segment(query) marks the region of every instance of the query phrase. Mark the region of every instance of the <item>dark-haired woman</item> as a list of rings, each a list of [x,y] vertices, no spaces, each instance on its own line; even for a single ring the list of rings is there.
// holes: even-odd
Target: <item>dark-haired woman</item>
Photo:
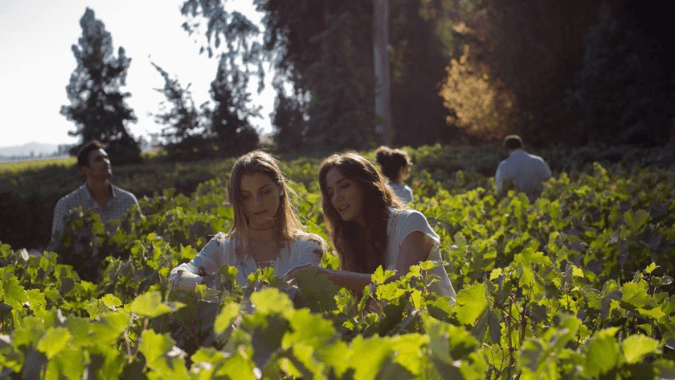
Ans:
[[[411,266],[430,259],[439,264],[431,271],[438,276],[440,281],[433,284],[430,289],[440,295],[450,297],[454,303],[455,292],[444,268],[439,250],[439,237],[432,229],[422,213],[406,208],[385,183],[379,172],[371,162],[354,152],[349,152],[339,155],[334,155],[324,160],[319,170],[319,180],[323,199],[322,203],[327,230],[333,246],[340,258],[341,270],[318,269],[319,273],[326,274],[333,283],[356,292],[361,292],[371,281],[371,275],[378,266],[396,271],[395,278],[404,276]]]
[[[403,183],[408,178],[410,169],[412,166],[412,161],[409,156],[405,151],[398,149],[392,149],[385,146],[381,146],[375,151],[376,161],[380,166],[384,175],[388,180],[389,185],[397,196],[406,203],[413,202],[413,194],[411,188]]]
[[[172,270],[168,278],[177,289],[192,290],[202,281],[204,276],[212,275],[225,265],[235,266],[239,270],[236,281],[241,285],[247,284],[248,275],[255,272],[258,268],[273,267],[278,276],[283,276],[290,270],[298,266],[319,264],[324,252],[325,243],[320,237],[303,232],[300,224],[292,210],[289,195],[290,190],[276,160],[266,152],[254,151],[238,159],[233,168],[228,184],[228,198],[234,209],[234,225],[228,234],[219,233],[188,263],[182,264]]]

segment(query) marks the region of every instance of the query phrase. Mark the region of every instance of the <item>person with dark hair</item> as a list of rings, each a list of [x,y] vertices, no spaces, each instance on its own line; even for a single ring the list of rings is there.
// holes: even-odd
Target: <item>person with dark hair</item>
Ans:
[[[382,169],[382,173],[388,180],[388,184],[397,196],[406,203],[413,202],[413,194],[411,188],[403,183],[408,178],[410,169],[412,166],[412,162],[409,156],[405,151],[398,149],[392,149],[385,146],[381,146],[375,151],[376,160]]]
[[[92,140],[84,145],[80,150],[77,157],[79,169],[86,179],[86,183],[60,199],[56,205],[53,219],[51,245],[55,244],[60,240],[64,227],[64,218],[71,210],[80,206],[86,209],[92,209],[101,216],[102,221],[106,223],[111,220],[118,219],[132,207],[139,206],[137,198],[133,194],[110,183],[112,172],[110,161],[104,145],[97,140]]]
[[[282,277],[292,268],[308,264],[318,266],[325,251],[325,242],[319,236],[304,232],[291,207],[291,199],[292,192],[275,159],[270,155],[262,151],[253,151],[241,157],[236,161],[227,185],[228,199],[234,210],[234,223],[229,233],[225,234],[221,232],[215,235],[190,262],[179,265],[171,271],[169,278],[175,289],[192,290],[208,276],[214,275],[223,265],[235,266],[238,270],[237,283],[241,285],[247,284],[247,276],[260,268],[271,267],[275,269],[276,274]]]
[[[541,183],[551,178],[551,172],[547,164],[541,157],[525,152],[522,140],[519,135],[509,135],[504,140],[504,147],[509,157],[500,163],[495,175],[495,181],[497,192],[500,193],[507,187],[506,184],[510,183],[517,189],[523,192],[527,195],[531,202],[535,200],[540,190]]]
[[[330,240],[340,259],[340,270],[317,268],[318,274],[325,274],[335,284],[358,294],[371,282],[371,275],[379,266],[396,272],[394,279],[405,276],[411,266],[427,260],[432,260],[438,264],[430,271],[440,279],[431,285],[431,290],[440,295],[449,297],[454,302],[455,292],[443,265],[439,250],[440,238],[433,230],[422,213],[407,208],[385,183],[383,177],[372,163],[355,152],[348,152],[343,154],[334,155],[324,160],[319,169],[319,178],[325,222]]]

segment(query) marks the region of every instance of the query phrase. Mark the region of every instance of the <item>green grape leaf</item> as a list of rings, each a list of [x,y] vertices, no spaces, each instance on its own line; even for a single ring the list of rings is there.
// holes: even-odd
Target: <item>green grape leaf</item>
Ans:
[[[462,324],[469,325],[473,325],[478,318],[483,314],[489,303],[486,294],[485,284],[476,283],[472,285],[466,286],[457,293],[455,309],[457,318]]]
[[[457,246],[457,250],[461,252],[465,252],[467,248],[467,243],[466,239],[462,233],[458,232],[454,235],[453,240],[454,244]]]
[[[647,310],[648,309],[638,308],[637,310],[640,315],[648,317],[658,321],[659,320],[666,315],[661,309],[660,307],[655,307],[655,308]]]
[[[122,305],[122,301],[118,298],[115,296],[111,294],[106,294],[105,296],[101,298],[101,300],[107,307],[111,308],[118,307]]]
[[[406,334],[392,337],[391,336],[389,344],[396,355],[394,362],[397,363],[407,370],[413,375],[419,375],[423,368],[425,359],[423,350],[429,342],[429,336],[417,334]]]
[[[525,267],[531,267],[533,264],[537,264],[551,267],[552,263],[549,257],[545,256],[543,252],[537,251],[530,247],[528,247],[520,253],[515,255],[513,261],[522,265]]]
[[[220,312],[217,316],[214,323],[214,331],[218,334],[222,334],[227,328],[231,326],[235,318],[238,316],[240,308],[238,304],[234,303],[229,303],[223,307]]]
[[[253,359],[259,369],[263,369],[272,357],[281,347],[281,343],[284,336],[289,330],[289,321],[284,316],[279,313],[264,313],[256,312],[255,314],[244,318],[240,327],[251,334],[251,344],[253,347]]]
[[[162,303],[161,296],[158,291],[153,291],[142,294],[134,299],[129,306],[129,311],[142,317],[153,318],[169,313],[171,313],[185,306],[185,305],[179,302],[175,303]]]
[[[660,267],[653,262],[645,269],[645,271],[647,274],[651,274],[652,272],[658,268]]]
[[[90,345],[89,330],[90,325],[88,319],[76,317],[71,315],[66,320],[64,325],[67,328],[71,335],[70,345],[75,347],[82,346],[86,346]]]
[[[19,285],[18,279],[10,272],[0,268],[0,281],[2,281],[2,286],[0,289],[0,299],[16,310],[21,310],[24,302],[28,301],[28,296],[22,285]]]
[[[374,272],[371,277],[372,282],[377,285],[384,284],[388,278],[389,278],[395,274],[395,272],[388,269],[384,270],[382,266],[378,266]]]
[[[602,291],[598,292],[597,290],[591,288],[589,289],[585,289],[588,299],[589,306],[601,310],[601,315],[604,320],[608,317],[612,300],[621,301],[621,291],[619,285],[613,280],[611,280],[604,283]]]
[[[255,367],[250,357],[244,357],[244,354],[238,349],[232,356],[228,357],[221,367],[217,369],[214,378],[223,378],[247,380],[255,380],[254,371]]]
[[[542,355],[545,351],[545,349],[539,340],[534,338],[530,338],[525,341],[521,347],[520,354],[517,358],[518,362],[521,367],[525,368],[531,372],[536,373],[538,368],[541,363]]]
[[[646,283],[642,282],[629,282],[622,285],[621,296],[621,301],[630,305],[636,308],[642,308],[646,306],[654,306],[655,304],[654,300],[648,295]]]
[[[49,328],[38,342],[37,349],[45,354],[50,360],[56,356],[61,350],[65,348],[71,336],[67,328],[60,327],[56,328]]]
[[[296,297],[296,301],[299,307],[308,307],[314,312],[318,312],[334,310],[337,306],[335,298],[340,289],[328,279],[326,275],[317,275],[315,269],[309,268],[309,269],[300,271],[297,275],[296,282],[299,291]]]
[[[287,295],[274,288],[266,288],[252,294],[250,298],[257,312],[265,314],[274,313],[283,313],[290,310],[293,310],[293,306]]]
[[[310,346],[317,350],[321,349],[335,340],[335,329],[331,321],[323,318],[319,315],[311,314],[309,310],[305,309],[300,309],[293,313],[290,319],[291,327],[291,331],[283,337],[283,347],[291,347],[296,344],[300,343],[304,345]]]
[[[619,329],[615,327],[599,331],[594,336],[589,345],[588,352],[586,356],[586,361],[584,369],[587,375],[596,377],[616,367],[620,362],[620,357],[619,346],[615,338],[615,334]]]
[[[659,345],[659,341],[643,335],[631,335],[622,341],[622,347],[626,361],[629,364],[637,363],[645,356],[651,354],[656,354],[660,353]]]
[[[92,343],[102,346],[109,343],[109,342],[116,341],[128,326],[129,325],[130,317],[127,313],[119,311],[97,317],[98,320],[90,324],[90,328]]]
[[[71,379],[73,380],[82,379],[84,370],[84,365],[85,361],[84,354],[85,351],[66,347],[59,352],[49,363],[46,378],[49,379],[52,374],[61,374],[61,378]]]
[[[355,369],[354,379],[374,380],[383,364],[392,354],[392,347],[384,343],[382,338],[378,336],[374,336],[368,339],[364,339],[360,334],[352,341],[351,346],[353,353],[351,359],[352,365]]]
[[[501,276],[503,272],[502,268],[496,268],[491,271],[489,279],[491,280],[489,281],[493,281],[497,279]]]
[[[646,210],[641,209],[637,211],[628,210],[624,214],[624,219],[626,223],[633,232],[639,231],[641,227],[648,223],[651,218],[650,214]]]
[[[156,361],[169,352],[176,342],[166,334],[158,334],[152,330],[147,330],[143,330],[141,337],[141,341],[138,349],[144,356],[148,365],[152,365]]]
[[[490,339],[493,344],[499,344],[501,337],[501,322],[497,314],[494,310],[491,310],[488,317],[489,333]]]
[[[27,303],[30,308],[34,313],[40,311],[44,311],[47,305],[47,301],[45,297],[45,294],[38,289],[29,289],[26,293],[28,299]]]

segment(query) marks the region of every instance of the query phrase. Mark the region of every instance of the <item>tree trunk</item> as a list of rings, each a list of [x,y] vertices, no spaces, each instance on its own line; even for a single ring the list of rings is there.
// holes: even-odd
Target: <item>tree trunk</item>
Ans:
[[[390,77],[388,50],[388,0],[373,0],[373,37],[375,85],[375,113],[377,118],[376,125],[376,131],[381,137],[381,143],[385,145],[391,145],[393,138],[393,127],[391,114]]]

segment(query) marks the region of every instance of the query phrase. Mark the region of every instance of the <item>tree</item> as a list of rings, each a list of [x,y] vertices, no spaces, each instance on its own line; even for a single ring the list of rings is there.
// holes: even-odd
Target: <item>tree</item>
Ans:
[[[199,109],[195,106],[190,89],[190,84],[184,89],[177,78],[171,78],[167,72],[153,62],[152,64],[164,79],[165,83],[163,89],[154,89],[163,94],[167,99],[160,104],[160,112],[154,115],[157,123],[167,126],[162,129],[162,137],[170,144],[177,144],[181,142],[193,133],[205,132],[207,129],[207,123]],[[204,103],[202,110],[206,105]]]
[[[81,145],[91,140],[96,139],[107,145],[107,149],[113,163],[126,163],[138,161],[140,157],[140,150],[137,143],[129,133],[125,125],[129,121],[133,122],[137,120],[132,109],[127,106],[125,100],[130,94],[121,92],[120,88],[125,85],[126,76],[131,59],[126,57],[124,48],[120,47],[115,57],[111,35],[106,30],[102,21],[96,19],[93,9],[87,8],[80,22],[82,29],[82,36],[78,41],[78,45],[73,45],[72,50],[78,65],[71,77],[70,82],[66,89],[71,104],[61,107],[61,114],[76,124],[76,131],[69,131],[69,136],[82,136],[82,142],[69,152],[73,154],[78,151]]]
[[[275,128],[274,141],[279,152],[298,151],[302,150],[306,143],[306,124],[303,104],[299,101],[297,97],[287,95],[282,83],[274,83],[277,90],[277,95],[275,101],[275,108],[272,116],[271,125]]]
[[[254,107],[249,106],[251,94],[247,90],[249,77],[236,70],[227,71],[228,63],[224,61],[229,59],[222,55],[215,80],[211,84],[211,96],[215,103],[215,107],[211,113],[211,131],[217,140],[220,147],[226,155],[238,155],[254,149],[258,145],[259,139],[258,133],[251,125],[249,119],[253,117],[260,117],[260,106]]]
[[[451,59],[458,59],[462,54],[462,40],[450,32],[449,23],[455,15],[457,6],[454,1],[418,1],[396,0],[390,2],[390,56],[392,79],[392,115],[395,133],[394,144],[416,146],[441,142],[445,143],[450,142],[454,143],[466,141],[463,130],[456,128],[453,121],[448,125],[445,121],[454,114],[443,105],[444,100],[438,95],[440,87],[446,75],[446,67]]]
[[[653,19],[652,9],[645,9],[644,5],[634,2],[621,9],[612,17],[602,12],[600,24],[591,27],[585,39],[582,66],[567,89],[565,100],[570,109],[583,111],[583,115],[574,129],[577,134],[585,136],[588,140],[609,143],[635,143],[649,145],[659,145],[668,142],[672,118],[675,114],[674,77],[664,55],[671,53],[661,43],[669,33],[665,17],[659,21]],[[645,24],[644,13],[649,13],[649,26]]]
[[[509,128],[513,123],[514,116],[513,107],[513,97],[500,80],[490,80],[485,63],[476,60],[476,54],[471,52],[471,47],[467,44],[463,55],[459,60],[453,59],[447,69],[447,78],[441,89],[440,94],[444,101],[445,106],[454,111],[454,115],[447,121],[451,124],[457,125],[471,135],[479,136],[485,141],[498,140],[507,134]]]
[[[273,61],[276,69],[276,81],[290,83],[294,86],[293,96],[302,109],[306,123],[296,123],[304,131],[294,133],[303,135],[305,149],[323,150],[340,150],[348,148],[364,149],[373,147],[379,142],[375,127],[376,119],[374,110],[375,84],[373,53],[373,44],[372,0],[361,0],[345,2],[332,0],[303,0],[295,2],[292,7],[282,0],[261,0],[256,2],[258,9],[266,14],[263,20],[265,27],[264,48],[276,57]]]

